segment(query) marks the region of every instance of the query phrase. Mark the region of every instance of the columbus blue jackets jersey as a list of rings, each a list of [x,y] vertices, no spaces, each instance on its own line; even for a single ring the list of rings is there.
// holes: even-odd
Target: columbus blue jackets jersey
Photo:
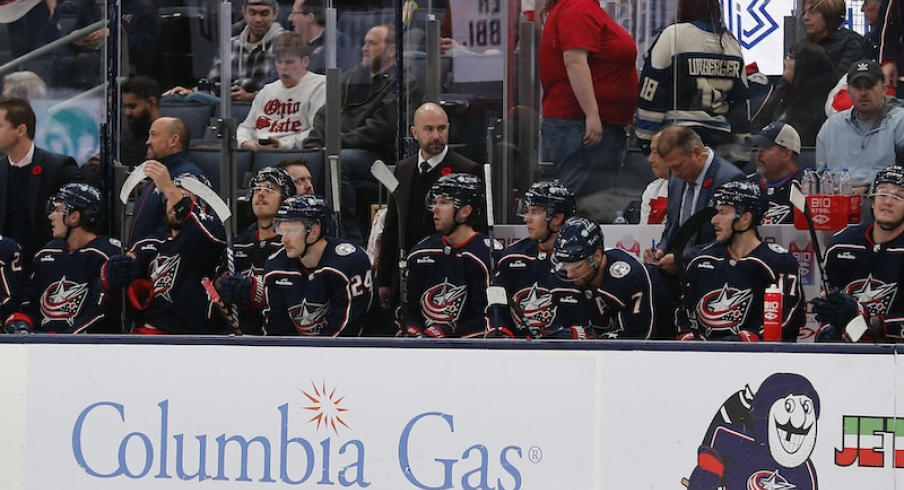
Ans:
[[[436,233],[418,243],[408,257],[408,294],[404,328],[409,335],[416,336],[426,335],[437,337],[464,337],[483,336],[488,330],[486,290],[489,286],[490,239],[482,233],[475,233],[466,243],[454,247],[448,244],[442,234]]]
[[[674,124],[703,127],[710,130],[736,134],[749,132],[748,88],[744,63],[740,43],[727,32],[717,34],[712,26],[699,22],[683,22],[670,25],[660,34],[644,57],[644,64],[641,75],[637,112],[635,120],[638,139],[649,141],[658,130],[667,125]]]
[[[560,278],[555,272],[551,254],[540,249],[537,241],[526,238],[518,241],[505,249],[496,266],[493,283],[505,288],[510,308],[498,315],[491,315],[491,329],[498,327],[502,336],[525,337],[586,338],[587,333],[569,328],[578,326],[581,331],[587,325],[586,311],[592,304],[578,288]]]
[[[697,332],[709,339],[718,339],[737,334],[744,329],[762,337],[763,323],[764,295],[766,288],[775,283],[783,292],[782,335],[784,341],[796,341],[800,329],[805,323],[805,300],[798,274],[799,265],[794,257],[785,249],[777,244],[763,242],[744,258],[732,258],[726,248],[716,243],[705,248],[687,266],[684,309],[679,311],[677,321],[680,332]]]
[[[134,314],[137,325],[146,324],[170,334],[229,334],[231,330],[214,309],[201,283],[202,278],[214,276],[218,264],[225,249],[225,230],[219,219],[212,215],[200,212],[194,207],[176,236],[161,231],[149,238],[135,242],[130,251],[136,255],[141,277],[149,280],[153,284],[154,297],[148,309]]]
[[[660,286],[659,278],[652,269],[633,255],[623,250],[616,248],[605,250],[606,268],[600,285],[593,291],[585,291],[592,304],[585,316],[588,320],[588,326],[592,327],[599,337],[612,339],[621,338],[646,339],[651,337],[657,330],[656,302],[665,296],[665,289]]]
[[[117,291],[105,292],[100,283],[100,271],[109,258],[121,253],[120,242],[107,236],[98,236],[80,249],[69,250],[65,239],[54,239],[37,252],[32,263],[33,271],[31,276],[29,297],[22,305],[22,311],[31,318],[34,330],[38,332],[67,333],[121,333],[120,296]]]
[[[0,320],[4,321],[12,313],[18,311],[25,292],[25,274],[22,268],[21,259],[21,249],[17,242],[12,239],[0,235]]]
[[[904,236],[899,236],[892,240],[883,244],[877,244],[872,241],[872,224],[864,224],[847,228],[831,238],[825,258],[825,267],[829,288],[837,287],[851,295],[864,306],[871,316],[883,320],[885,325],[886,341],[900,342],[904,340],[904,298],[900,294],[899,282],[904,270]]]
[[[767,182],[762,176],[754,176],[759,182],[765,196],[768,202],[768,207],[760,224],[764,225],[787,224],[793,223],[793,207],[790,201],[790,194],[792,186],[796,186],[800,189],[800,180],[802,179],[803,169],[798,168],[795,172],[776,182]]]
[[[327,245],[317,267],[312,270],[305,269],[298,258],[288,258],[284,249],[279,250],[267,262],[264,275],[266,303],[264,329],[265,335],[304,336],[357,336],[361,334],[366,315],[371,307],[374,299],[374,271],[366,252],[358,246],[346,241],[326,237]]]
[[[247,276],[256,276],[262,280],[267,259],[281,248],[280,236],[277,235],[270,239],[260,239],[257,223],[250,226],[247,230],[237,235],[233,242],[233,248],[235,252],[235,272]],[[241,330],[246,335],[263,335],[263,316],[262,311],[250,306],[239,311],[239,319]]]

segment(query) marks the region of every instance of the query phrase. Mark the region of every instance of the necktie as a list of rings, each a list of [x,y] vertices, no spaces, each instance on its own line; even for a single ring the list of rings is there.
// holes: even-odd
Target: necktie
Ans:
[[[694,201],[695,193],[694,191],[695,183],[687,183],[685,188],[681,211],[680,224],[683,224],[694,212]]]
[[[427,173],[430,169],[430,164],[426,161],[422,161],[419,166],[420,168],[420,174],[423,175]]]

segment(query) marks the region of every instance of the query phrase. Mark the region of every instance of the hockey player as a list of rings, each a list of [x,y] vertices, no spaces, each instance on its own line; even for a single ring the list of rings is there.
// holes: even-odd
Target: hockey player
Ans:
[[[756,341],[762,338],[765,289],[774,284],[782,290],[783,298],[782,324],[782,340],[792,342],[796,341],[800,328],[805,324],[805,301],[798,275],[799,266],[797,260],[784,248],[776,244],[763,242],[758,235],[757,226],[766,210],[767,202],[759,185],[751,180],[729,181],[717,189],[710,203],[718,212],[711,220],[716,233],[716,243],[707,246],[688,264],[683,291],[683,309],[679,310],[677,320],[679,329],[678,338],[682,340],[705,339]]]
[[[296,187],[291,175],[285,170],[272,167],[267,167],[260,170],[249,182],[251,206],[257,221],[247,229],[236,236],[233,242],[235,253],[235,270],[239,275],[262,277],[267,259],[281,248],[281,237],[276,234],[274,222],[277,212],[285,199],[296,194]],[[245,308],[240,313],[239,320],[242,332],[247,335],[262,335],[263,316],[258,308]]]
[[[28,332],[29,324],[17,313],[24,294],[25,273],[22,265],[21,248],[16,241],[0,234],[0,316],[3,320],[4,331],[8,333]]]
[[[573,282],[575,287],[587,292],[593,300],[583,316],[588,327],[593,329],[601,338],[623,338],[648,339],[658,332],[656,303],[665,304],[666,293],[655,270],[642,262],[635,256],[621,249],[604,250],[604,238],[600,226],[584,217],[573,217],[566,221],[559,232],[555,244],[554,255],[559,276]]]
[[[816,318],[823,326],[817,336],[817,341],[846,339],[850,341],[867,340],[886,342],[904,342],[904,295],[900,294],[899,284],[904,266],[904,166],[894,164],[882,170],[876,175],[869,192],[874,223],[851,226],[835,235],[830,242],[825,257],[826,282],[830,289],[825,298],[814,298],[812,303]]]
[[[485,335],[489,326],[486,314],[487,302],[486,291],[489,286],[490,241],[487,235],[475,231],[474,226],[479,218],[484,199],[483,183],[473,174],[453,173],[442,177],[434,183],[426,197],[426,206],[433,214],[434,225],[437,233],[426,238],[416,245],[408,257],[408,297],[404,321],[405,334],[416,337],[469,337]]]
[[[106,289],[128,285],[127,295],[137,324],[131,333],[142,334],[225,334],[232,332],[214,310],[201,283],[202,278],[213,276],[225,248],[225,229],[218,218],[206,212],[202,201],[180,187],[185,179],[199,177],[189,174],[180,174],[171,181],[167,168],[159,162],[148,162],[144,170],[164,196],[167,228],[135,243],[125,255],[111,258],[102,271],[101,278]],[[209,186],[205,178],[202,183]]]
[[[36,253],[29,287],[30,295],[23,303],[17,318],[26,321],[31,331],[49,333],[121,333],[119,291],[108,293],[101,286],[99,279],[101,269],[110,258],[121,254],[119,241],[100,233],[105,214],[102,196],[96,188],[82,183],[70,183],[62,187],[47,203],[47,213],[52,227],[53,239]]]
[[[358,246],[346,241],[330,237],[326,232],[332,218],[332,211],[322,197],[313,195],[296,195],[285,200],[279,208],[276,217],[276,233],[282,237],[282,248],[267,261],[262,281],[256,276],[245,277],[227,276],[218,280],[216,286],[225,301],[264,309],[264,335],[341,336],[357,336],[361,334],[365,317],[374,299],[373,277],[374,272],[366,252]]]
[[[552,260],[554,244],[562,224],[576,213],[576,201],[572,192],[555,180],[535,183],[528,189],[519,205],[518,215],[522,216],[529,236],[506,248],[496,266],[493,282],[505,288],[509,306],[505,311],[494,311],[496,307],[491,307],[491,329],[488,336],[526,337],[531,338],[586,338],[585,329],[579,325],[587,319],[581,317],[588,305],[583,293],[571,283],[563,280],[556,274]]]

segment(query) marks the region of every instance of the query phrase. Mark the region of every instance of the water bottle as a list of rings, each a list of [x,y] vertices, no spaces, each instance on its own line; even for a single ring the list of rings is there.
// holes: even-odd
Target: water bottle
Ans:
[[[824,195],[835,195],[836,193],[835,183],[833,175],[830,169],[826,168],[822,173],[820,177],[820,190],[819,194]]]
[[[783,301],[782,290],[775,284],[771,284],[765,291],[764,296],[763,341],[782,341],[782,323]]]
[[[838,195],[849,196],[853,194],[853,185],[852,181],[851,176],[847,168],[843,168],[839,177],[838,182]]]
[[[623,216],[623,211],[616,211],[616,216],[614,221],[613,224],[619,225],[623,225],[628,224],[628,223],[627,219]]]
[[[802,192],[806,195],[813,195],[818,194],[818,186],[816,173],[808,166],[804,171],[801,182]]]

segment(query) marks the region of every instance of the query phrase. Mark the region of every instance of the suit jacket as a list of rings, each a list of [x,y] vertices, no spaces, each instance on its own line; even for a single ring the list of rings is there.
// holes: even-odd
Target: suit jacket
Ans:
[[[709,149],[714,155],[713,161],[706,173],[694,210],[695,214],[707,206],[716,189],[728,181],[746,179],[745,175],[738,167],[722,158]],[[667,219],[661,241],[656,247],[661,250],[668,250],[671,240],[679,228],[680,210],[681,202],[684,191],[685,182],[673,176],[669,180],[667,212]],[[715,233],[712,224],[707,221],[692,238],[685,249],[684,256],[685,260],[696,255],[705,246],[715,240]]]
[[[397,190],[390,198],[381,244],[377,281],[378,286],[393,286],[394,296],[398,294],[399,251],[403,248],[406,254],[422,239],[435,233],[432,220],[432,214],[427,211],[424,204],[426,193],[415,196],[410,193],[415,177],[419,174],[417,154],[400,161],[396,166],[395,175],[399,182]],[[452,173],[470,173],[482,178],[482,170],[480,165],[456,153],[450,148],[442,162],[431,170],[427,175],[428,182],[427,189],[442,176],[444,169],[450,168]],[[399,216],[406,220],[412,205],[422,211],[420,220],[414,223],[404,223],[404,244],[399,245]]]
[[[68,156],[49,152],[35,146],[33,161],[31,165],[32,170],[28,190],[28,206],[33,233],[38,242],[38,247],[42,246],[52,239],[52,229],[46,213],[46,203],[63,185],[75,181],[79,181],[83,179],[81,171],[74,159]],[[8,156],[4,156],[0,162],[0,191],[7,195],[8,177],[10,165]],[[5,228],[7,221],[7,199],[5,195],[0,197],[0,231]],[[23,250],[23,254],[29,263],[36,250]],[[10,236],[18,242],[20,237]],[[36,171],[39,166],[40,172]]]

